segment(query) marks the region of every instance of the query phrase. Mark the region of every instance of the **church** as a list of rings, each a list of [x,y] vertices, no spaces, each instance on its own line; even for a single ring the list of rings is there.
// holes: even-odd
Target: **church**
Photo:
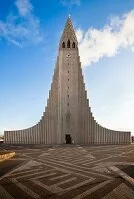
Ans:
[[[100,125],[94,118],[89,105],[89,101],[87,98],[87,93],[85,89],[84,79],[83,77],[80,59],[78,46],[78,42],[76,36],[70,17],[67,20],[67,21],[60,40],[59,46],[59,50],[50,91],[49,92],[49,97],[47,101],[47,105],[39,122],[33,126],[29,128],[21,130],[7,131],[4,132],[4,142],[7,144],[42,144],[46,145],[67,144],[81,144],[85,145],[102,144],[131,144],[131,132],[123,131],[117,131],[106,128]]]

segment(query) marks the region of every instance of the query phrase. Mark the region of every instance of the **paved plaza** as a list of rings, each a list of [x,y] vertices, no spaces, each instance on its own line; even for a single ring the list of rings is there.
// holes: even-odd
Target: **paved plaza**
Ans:
[[[16,157],[5,162],[0,163],[0,199],[30,199],[34,198],[51,199],[100,199],[134,199],[134,145],[122,145],[88,146],[81,146],[79,145],[75,146],[71,145],[47,147],[41,146],[15,146],[1,145],[1,149],[6,149],[16,151]]]

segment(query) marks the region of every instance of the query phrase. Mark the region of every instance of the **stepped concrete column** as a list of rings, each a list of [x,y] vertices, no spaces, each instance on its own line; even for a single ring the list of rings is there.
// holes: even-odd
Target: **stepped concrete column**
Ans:
[[[14,133],[14,145],[16,141],[16,130]]]
[[[114,135],[112,130],[111,129],[109,136],[109,144],[113,143],[113,137]],[[111,138],[111,139],[110,140],[110,138]]]
[[[30,127],[30,144],[33,144],[33,138],[32,134],[33,130],[33,126],[31,129]]]
[[[13,133],[13,138],[12,142],[14,145],[15,139],[15,130]]]
[[[29,127],[27,130],[27,144],[29,144]]]

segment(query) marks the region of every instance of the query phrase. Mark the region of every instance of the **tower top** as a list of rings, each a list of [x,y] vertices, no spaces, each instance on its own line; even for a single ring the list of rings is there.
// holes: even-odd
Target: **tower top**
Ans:
[[[71,42],[75,42],[76,46],[78,46],[77,38],[75,33],[73,25],[71,19],[70,14],[68,17],[63,31],[60,42],[60,47],[64,41],[65,43],[69,40]]]

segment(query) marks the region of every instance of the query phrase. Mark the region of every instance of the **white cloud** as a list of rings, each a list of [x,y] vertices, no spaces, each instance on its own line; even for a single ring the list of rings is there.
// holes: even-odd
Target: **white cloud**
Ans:
[[[81,2],[81,0],[60,0],[60,3],[64,6],[70,7],[74,5],[79,6]]]
[[[0,38],[2,38],[11,43],[17,46],[22,47],[29,44],[36,44],[42,41],[43,39],[43,37],[40,28],[40,22],[38,18],[33,14],[33,7],[29,0],[17,0],[15,3],[18,13],[18,15],[12,14],[10,12],[8,16],[7,16],[5,21],[0,20]]]
[[[32,12],[33,8],[33,7],[29,0],[17,0],[15,3],[15,4],[18,9],[20,15],[22,16],[26,16]]]
[[[118,53],[121,48],[130,48],[133,52],[134,46],[134,10],[133,10],[128,13],[124,15],[121,17],[112,17],[110,23],[101,29],[90,28],[85,32],[81,29],[77,29],[76,34],[78,39],[80,52],[81,60],[83,66],[86,66],[99,61],[101,58],[106,57],[110,57],[114,56]]]

